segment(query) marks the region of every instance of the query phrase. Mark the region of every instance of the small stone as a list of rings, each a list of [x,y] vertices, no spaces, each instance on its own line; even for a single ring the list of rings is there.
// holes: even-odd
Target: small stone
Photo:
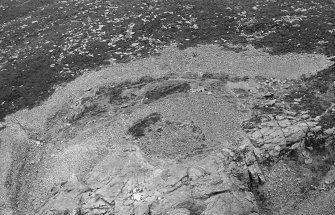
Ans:
[[[268,118],[271,120],[274,120],[274,116],[271,114],[269,116],[268,114]]]
[[[132,42],[131,47],[135,47],[139,45],[139,43],[133,43]]]
[[[140,188],[134,188],[133,191],[133,193],[137,193],[142,191],[142,189]]]
[[[308,150],[312,151],[313,149],[314,148],[310,146],[305,148],[309,149]]]
[[[316,116],[313,120],[317,122],[320,121],[321,117],[322,116]]]
[[[136,151],[136,148],[134,147],[130,147],[132,146],[125,148],[124,147],[123,152],[132,152]]]
[[[131,136],[129,135],[127,135],[122,137],[126,140],[132,139],[131,138]]]
[[[275,103],[275,107],[280,108],[285,108],[285,104],[283,103]]]
[[[274,151],[270,151],[269,153],[271,157],[278,157],[279,155],[279,153],[273,150]]]
[[[230,157],[235,157],[235,153],[231,150],[227,148],[224,148],[221,150],[229,154]]]
[[[298,142],[294,144],[289,148],[292,150],[301,148],[301,144],[303,143],[300,142]]]
[[[270,150],[270,155],[273,157],[278,157],[280,153],[281,149],[282,148],[278,145],[277,144],[271,152]]]
[[[284,120],[286,118],[283,116],[277,115],[276,118],[278,120]]]
[[[264,96],[262,97],[266,98],[270,98],[274,96],[274,94],[270,92],[268,92],[262,95]]]
[[[281,151],[281,147],[278,145],[277,144],[274,148],[274,149],[276,152],[280,152]]]
[[[197,92],[205,92],[207,90],[203,87],[199,87],[197,90]]]
[[[302,152],[303,156],[304,156],[308,158],[310,157],[310,154],[306,151],[304,151]]]
[[[313,132],[317,132],[321,131],[322,127],[323,126],[318,126],[311,128],[312,133]]]
[[[133,194],[133,199],[137,201],[141,201],[142,199],[142,194],[138,193],[134,193],[136,194]]]
[[[303,115],[299,118],[303,119],[307,119],[310,118],[310,115],[306,114]]]
[[[276,99],[272,99],[274,100],[270,100],[264,104],[267,106],[272,106],[276,103]]]
[[[253,150],[256,157],[260,158],[262,155],[262,150],[261,152],[260,148],[255,147]]]
[[[312,158],[307,158],[309,159],[305,159],[305,164],[310,164],[314,161],[313,160]]]
[[[324,131],[325,134],[330,135],[334,134],[335,132],[335,127],[328,129]]]

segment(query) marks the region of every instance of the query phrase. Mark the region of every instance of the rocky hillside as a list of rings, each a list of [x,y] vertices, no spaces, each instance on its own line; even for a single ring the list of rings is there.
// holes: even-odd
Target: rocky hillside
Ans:
[[[96,1],[86,0],[62,1],[2,1],[0,8],[0,44],[2,55],[0,59],[0,107],[2,120],[0,124],[0,214],[9,215],[224,215],[333,215],[335,196],[335,99],[334,30],[333,1],[210,1],[127,1]]]
[[[7,116],[1,130],[2,174],[1,180],[2,188],[1,209],[3,214],[163,214],[197,214],[201,215],[232,214],[333,214],[332,203],[334,199],[334,127],[332,123],[334,91],[332,84],[324,90],[318,87],[315,80],[331,81],[324,77],[333,66],[302,80],[294,78],[298,69],[280,75],[268,77],[257,75],[257,71],[249,76],[240,76],[249,71],[236,69],[233,74],[219,72],[226,62],[211,61],[211,53],[216,56],[224,55],[248,59],[253,62],[248,66],[264,61],[276,68],[281,68],[275,57],[254,50],[237,53],[223,50],[214,46],[201,46],[182,51],[172,48],[167,49],[159,56],[88,72],[65,86],[57,88],[56,92],[42,105]],[[198,58],[207,63],[205,68],[190,60],[196,52]],[[190,68],[172,73],[171,67],[178,63],[177,68]],[[282,57],[283,65],[287,65],[286,57]],[[176,59],[186,59],[181,63]]]

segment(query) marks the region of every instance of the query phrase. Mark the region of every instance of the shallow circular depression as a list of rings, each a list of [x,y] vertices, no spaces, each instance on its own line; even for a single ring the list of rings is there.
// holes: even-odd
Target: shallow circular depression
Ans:
[[[133,116],[143,116],[138,120],[142,120],[155,115],[161,117],[153,122],[152,125],[146,125],[145,131],[141,135],[137,137],[135,143],[148,155],[152,155],[160,157],[167,157],[171,158],[182,157],[186,155],[199,154],[218,147],[230,147],[234,140],[236,132],[241,130],[240,126],[241,122],[249,116],[249,112],[242,112],[236,109],[236,100],[229,98],[217,98],[215,94],[208,94],[206,91],[201,93],[191,93],[188,95],[177,95],[156,101],[132,113]]]

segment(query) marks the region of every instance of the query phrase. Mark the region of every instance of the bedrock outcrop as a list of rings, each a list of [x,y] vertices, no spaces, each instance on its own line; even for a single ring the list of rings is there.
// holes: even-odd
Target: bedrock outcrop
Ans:
[[[334,149],[333,145],[334,129],[325,127],[322,123],[323,115],[317,116],[310,111],[293,109],[289,100],[285,100],[283,92],[297,83],[288,81],[233,77],[222,74],[186,74],[180,75],[172,74],[158,77],[126,78],[117,82],[110,82],[89,86],[83,80],[69,84],[42,105],[31,110],[25,110],[7,117],[1,128],[1,149],[7,159],[2,159],[1,213],[8,215],[16,214],[57,215],[103,214],[128,215],[229,215],[285,214],[294,214],[307,198],[330,191],[335,180],[333,162]],[[332,111],[332,104],[325,112]],[[271,88],[270,82],[278,83]]]

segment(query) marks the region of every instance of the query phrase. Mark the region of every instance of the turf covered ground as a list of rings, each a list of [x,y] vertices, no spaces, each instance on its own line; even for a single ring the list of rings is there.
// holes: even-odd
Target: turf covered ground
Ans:
[[[335,56],[335,3],[331,0],[304,0],[300,1],[280,0],[124,0],[70,0],[66,1],[54,0],[3,0],[0,4],[0,120],[7,114],[25,107],[31,107],[52,93],[54,85],[72,80],[85,70],[108,64],[112,61],[124,62],[158,53],[160,48],[176,43],[181,48],[185,48],[199,44],[218,44],[228,48],[241,48],[245,45],[251,44],[258,48],[262,48],[273,54],[282,54],[290,52],[306,53],[323,53],[330,57]]]

